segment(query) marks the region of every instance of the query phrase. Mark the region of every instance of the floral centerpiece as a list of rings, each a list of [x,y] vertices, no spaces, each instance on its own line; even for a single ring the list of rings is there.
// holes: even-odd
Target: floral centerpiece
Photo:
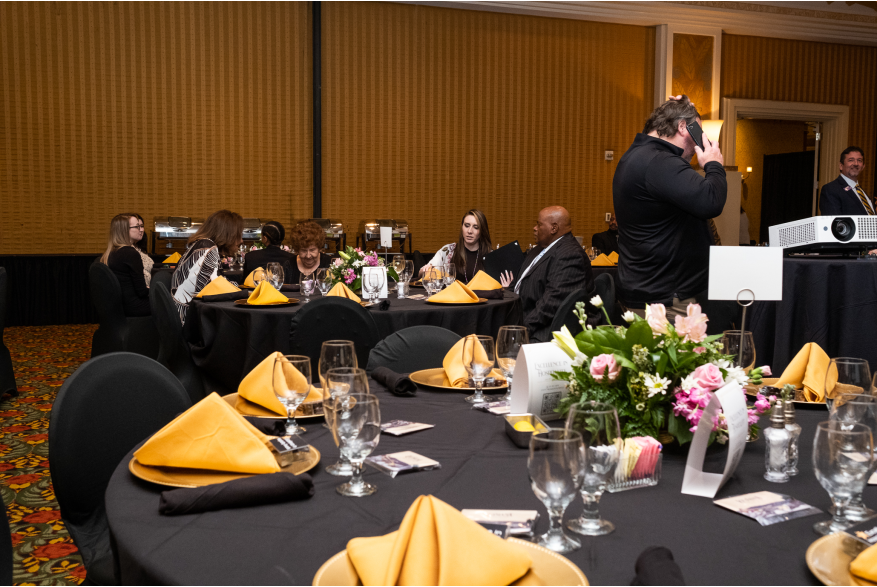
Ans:
[[[333,284],[341,282],[353,290],[357,290],[361,288],[362,267],[375,267],[384,266],[384,259],[380,258],[376,251],[365,253],[361,249],[347,246],[345,251],[339,251],[339,258],[335,259],[328,269]],[[396,281],[400,279],[393,267],[387,267],[388,276]]]
[[[667,432],[682,445],[690,441],[713,391],[732,381],[745,385],[748,381],[771,375],[768,367],[760,367],[749,372],[732,364],[733,357],[722,353],[720,335],[706,336],[708,318],[697,304],[689,304],[686,316],[676,316],[674,326],[667,320],[665,307],[660,303],[647,306],[645,320],[629,311],[622,316],[628,326],[613,326],[600,299],[597,295],[590,303],[601,308],[610,324],[593,328],[587,325],[584,303],[577,303],[575,313],[584,329],[574,338],[566,327],[554,334],[555,343],[573,359],[572,372],[554,372],[553,378],[568,381],[569,394],[561,403],[560,410],[565,413],[571,405],[593,400],[615,405],[624,437],[649,436],[658,439],[660,433]],[[748,412],[751,435],[757,434],[759,416],[770,408],[771,400],[759,394]],[[720,411],[714,421],[710,441],[716,440],[723,444],[727,439],[727,425]]]

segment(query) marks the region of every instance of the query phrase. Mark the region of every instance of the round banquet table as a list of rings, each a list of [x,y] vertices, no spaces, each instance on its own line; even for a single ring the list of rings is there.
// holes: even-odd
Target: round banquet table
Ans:
[[[285,307],[265,308],[242,307],[230,302],[204,302],[197,300],[188,312],[186,326],[193,360],[200,369],[206,390],[226,394],[236,392],[239,382],[266,357],[274,351],[290,354],[289,340],[292,317],[305,303]],[[390,305],[389,310],[381,311],[375,305],[368,309],[374,319],[383,338],[403,328],[420,325],[431,325],[446,328],[462,336],[476,334],[495,336],[501,326],[522,324],[521,306],[518,295],[506,290],[504,298],[475,305],[450,305],[428,304],[423,300],[388,298]],[[296,292],[287,294],[302,299]]]
[[[460,393],[421,388],[415,397],[394,397],[373,381],[370,389],[380,398],[382,421],[398,419],[434,424],[435,428],[399,437],[382,435],[375,455],[410,450],[439,461],[442,469],[398,475],[395,480],[367,466],[365,479],[378,486],[377,494],[364,498],[341,497],[334,488],[346,480],[328,475],[323,468],[337,459],[338,452],[320,419],[301,422],[308,428],[304,438],[322,452],[322,460],[312,472],[316,494],[309,500],[172,517],[158,514],[160,487],[133,477],[127,468],[130,455],[117,467],[106,492],[106,513],[115,541],[123,584],[310,584],[320,565],[355,537],[382,535],[396,530],[411,503],[420,495],[431,494],[457,508],[535,509],[541,513],[536,531],[545,532],[548,522],[545,508],[532,493],[527,476],[527,450],[516,448],[505,434],[503,418],[471,409]],[[592,584],[631,584],[636,558],[647,546],[660,545],[671,548],[688,584],[795,585],[819,584],[805,564],[805,549],[818,538],[811,526],[829,515],[814,515],[761,528],[756,521],[714,505],[710,499],[680,494],[686,455],[678,449],[664,454],[663,477],[657,486],[604,495],[600,507],[604,517],[617,525],[614,533],[600,537],[582,537],[582,548],[566,556],[581,568]],[[824,407],[798,409],[798,421],[802,425],[800,474],[783,485],[764,481],[764,440],[748,444],[739,467],[717,498],[764,490],[785,493],[824,511],[831,505],[827,494],[817,483],[810,462],[815,424],[827,418]],[[567,511],[565,521],[581,513],[583,503],[579,497]],[[876,505],[877,491],[871,486],[864,493],[865,504]],[[712,471],[723,465],[723,456],[707,457]]]

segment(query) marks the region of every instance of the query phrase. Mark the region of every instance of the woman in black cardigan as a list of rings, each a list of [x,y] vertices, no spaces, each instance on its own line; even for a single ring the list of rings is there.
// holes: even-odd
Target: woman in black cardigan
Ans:
[[[142,238],[143,224],[135,214],[118,214],[112,219],[109,234],[107,249],[101,257],[99,261],[109,266],[118,279],[121,287],[122,302],[126,317],[150,316],[149,289],[144,274],[144,265],[140,254],[132,244]]]

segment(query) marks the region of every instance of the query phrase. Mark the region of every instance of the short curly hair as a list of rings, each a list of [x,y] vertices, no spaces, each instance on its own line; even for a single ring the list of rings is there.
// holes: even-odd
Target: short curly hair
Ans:
[[[325,232],[318,224],[312,221],[301,221],[293,229],[291,235],[291,242],[296,251],[309,248],[314,245],[319,249],[323,248],[325,244]]]
[[[657,131],[658,136],[672,138],[678,133],[678,122],[683,119],[687,125],[696,121],[700,116],[688,96],[683,94],[680,100],[669,100],[664,103],[653,111],[644,128],[643,133],[648,134],[653,131]]]

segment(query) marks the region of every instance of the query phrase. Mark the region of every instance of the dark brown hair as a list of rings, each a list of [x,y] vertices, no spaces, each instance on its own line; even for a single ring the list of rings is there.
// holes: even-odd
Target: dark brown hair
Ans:
[[[462,224],[467,216],[474,216],[479,229],[479,245],[478,260],[491,251],[491,240],[488,225],[485,214],[481,211],[477,209],[470,209],[464,215],[461,220],[461,227],[456,246],[451,261],[456,267],[458,278],[465,281],[466,269],[466,265],[465,242],[463,234]]]
[[[187,244],[191,244],[200,239],[211,239],[219,250],[221,256],[229,256],[234,255],[239,243],[241,242],[243,230],[243,219],[240,214],[227,210],[222,210],[212,213],[194,235],[189,237]]]
[[[654,110],[645,125],[643,133],[646,134],[656,130],[659,137],[674,137],[678,132],[678,122],[683,119],[687,125],[696,121],[700,117],[695,107],[691,102],[687,95],[683,94],[680,100],[668,100]]]
[[[864,160],[864,152],[861,148],[854,146],[850,146],[843,150],[840,156],[840,163],[843,164],[847,155],[853,152],[859,152]]]
[[[296,251],[295,252],[315,246],[319,249],[323,248],[325,244],[325,232],[318,224],[312,221],[301,221],[293,229],[291,235],[291,242]]]
[[[282,224],[276,221],[267,221],[262,227],[262,235],[264,235],[268,241],[269,246],[279,246],[283,241],[285,237],[285,230]]]

